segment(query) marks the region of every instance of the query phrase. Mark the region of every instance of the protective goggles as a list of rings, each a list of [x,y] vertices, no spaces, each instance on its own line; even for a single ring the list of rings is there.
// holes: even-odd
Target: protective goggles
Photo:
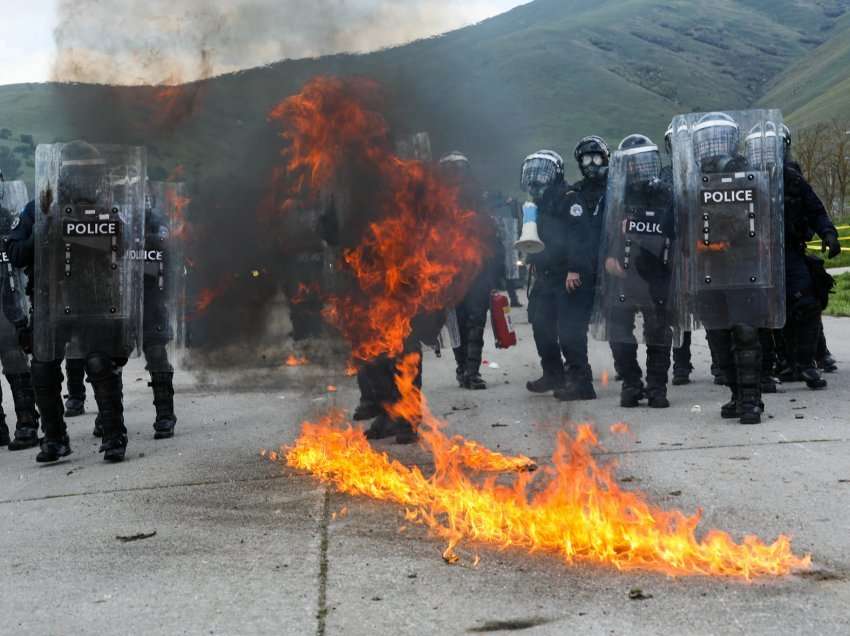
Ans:
[[[592,164],[598,167],[603,165],[604,161],[603,155],[598,153],[589,153],[581,156],[581,167],[588,167]]]

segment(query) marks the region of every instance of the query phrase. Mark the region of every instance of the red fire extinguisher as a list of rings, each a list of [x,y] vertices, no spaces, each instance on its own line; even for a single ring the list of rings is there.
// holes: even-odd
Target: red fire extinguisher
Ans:
[[[517,336],[510,317],[510,304],[507,297],[494,291],[491,295],[490,307],[491,311],[491,322],[493,330],[496,347],[500,349],[507,349],[517,344]]]

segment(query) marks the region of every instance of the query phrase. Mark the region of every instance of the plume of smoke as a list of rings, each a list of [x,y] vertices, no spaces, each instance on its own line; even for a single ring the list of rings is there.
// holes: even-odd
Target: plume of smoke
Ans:
[[[314,57],[331,53],[372,51],[440,33],[483,18],[518,3],[510,0],[475,0],[460,7],[447,0],[411,0],[407,3],[388,0],[362,0],[356,3],[344,0],[59,0],[55,38],[57,51],[52,73],[52,80],[116,85],[177,84],[291,58]]]

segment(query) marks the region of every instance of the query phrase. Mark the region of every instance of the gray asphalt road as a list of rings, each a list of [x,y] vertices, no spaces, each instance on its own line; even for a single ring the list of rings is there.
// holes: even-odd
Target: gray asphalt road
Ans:
[[[815,574],[749,583],[703,578],[676,579],[591,565],[567,566],[555,556],[461,546],[462,564],[449,566],[440,557],[443,545],[416,526],[400,534],[403,518],[398,507],[331,493],[311,479],[261,460],[257,451],[293,441],[301,421],[332,403],[351,409],[357,396],[352,379],[326,377],[314,367],[276,370],[284,389],[257,392],[199,387],[185,374],[178,381],[178,437],[154,442],[149,390],[139,361],[132,361],[125,374],[131,444],[124,465],[104,465],[91,434],[93,414],[70,420],[74,455],[55,466],[36,466],[33,452],[0,452],[0,634],[411,634],[518,633],[529,634],[849,634],[850,626],[850,430],[846,411],[850,365],[850,321],[826,319],[827,337],[843,369],[829,376],[830,389],[815,394],[796,384],[767,399],[768,419],[759,427],[742,427],[719,419],[718,410],[727,393],[709,381],[707,348],[702,337],[695,337],[695,383],[671,389],[672,407],[665,411],[619,409],[616,386],[598,384],[599,400],[568,405],[527,393],[523,384],[538,373],[530,332],[523,309],[516,315],[522,345],[510,351],[496,351],[488,340],[485,357],[499,366],[484,371],[490,390],[468,393],[455,387],[452,361],[426,355],[425,391],[436,413],[445,415],[451,429],[500,449],[545,459],[553,450],[554,434],[564,419],[596,421],[622,475],[661,506],[705,511],[703,526],[772,539],[779,533],[793,534],[795,551],[813,554]],[[429,461],[421,449],[381,444],[386,451],[408,463]],[[592,344],[595,375],[613,371],[606,344]],[[609,423],[628,421],[635,435],[625,440],[607,433]],[[156,536],[129,542],[115,538],[155,532]],[[637,587],[650,599],[631,600],[628,593]],[[476,568],[469,563],[475,552],[482,558]],[[338,385],[339,392],[327,393],[327,383]]]

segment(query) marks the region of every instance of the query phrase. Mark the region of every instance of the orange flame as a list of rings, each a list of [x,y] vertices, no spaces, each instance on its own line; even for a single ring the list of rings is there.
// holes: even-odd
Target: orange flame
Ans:
[[[171,216],[171,235],[178,240],[185,240],[188,235],[190,227],[186,215],[186,210],[191,200],[189,197],[180,195],[178,190],[174,188],[168,188],[166,191],[166,198]]]
[[[309,359],[305,356],[298,357],[291,353],[285,360],[285,365],[290,367],[294,367],[301,366],[309,364]]]
[[[439,183],[421,163],[399,160],[388,149],[385,120],[367,107],[366,93],[375,88],[371,82],[322,78],[310,82],[302,93],[279,104],[270,117],[286,122],[284,136],[289,143],[287,171],[299,173],[296,186],[314,192],[335,182],[345,165],[356,165],[371,176],[368,202],[376,214],[359,247],[345,251],[343,263],[357,285],[356,293],[326,299],[325,317],[350,341],[355,359],[368,360],[381,356],[396,358],[397,402],[383,405],[390,417],[418,423],[421,445],[433,456],[434,472],[428,477],[416,466],[409,468],[372,448],[361,431],[350,426],[338,410],[316,422],[304,422],[300,436],[291,447],[282,448],[279,460],[345,492],[404,505],[408,521],[423,524],[449,543],[443,557],[450,562],[458,561],[454,549],[462,539],[559,554],[569,563],[587,561],[610,564],[622,570],[642,569],[676,576],[702,574],[746,578],[783,574],[810,566],[810,558],[795,556],[785,535],[769,545],[750,535],[737,544],[728,534],[713,529],[698,539],[699,512],[690,516],[652,506],[641,492],[622,491],[614,475],[614,463],[600,464],[591,453],[600,447],[591,426],[580,425],[573,436],[559,432],[551,465],[532,473],[537,466],[528,457],[505,455],[458,435],[450,437],[443,433],[446,424],[432,414],[415,381],[420,360],[416,352],[400,357],[416,316],[449,306],[467,289],[482,260],[484,236],[475,224],[475,214],[459,206],[456,191]],[[513,483],[505,486],[493,473],[513,473]]]
[[[619,422],[610,426],[610,432],[616,434],[627,434],[631,432],[630,428],[628,424],[624,422]]]
[[[601,383],[603,387],[607,387],[609,384],[609,374],[608,370],[603,370],[601,376]]]
[[[771,545],[748,535],[738,544],[727,533],[710,529],[701,539],[696,536],[701,512],[688,516],[677,510],[664,510],[648,503],[644,494],[621,490],[614,475],[614,463],[599,464],[591,453],[600,447],[591,426],[581,424],[573,437],[562,431],[558,435],[552,464],[537,473],[518,473],[510,486],[497,484],[495,478],[475,478],[482,467],[457,450],[461,437],[450,444],[427,417],[421,428],[425,447],[435,456],[435,474],[427,477],[416,467],[409,468],[372,449],[360,430],[345,426],[340,413],[333,413],[320,422],[303,424],[301,435],[292,447],[280,450],[287,465],[308,472],[345,493],[398,503],[406,508],[406,520],[426,525],[437,536],[448,542],[445,557],[454,559],[454,548],[462,539],[489,543],[502,548],[516,548],[560,554],[567,563],[592,562],[609,564],[621,570],[642,569],[674,576],[711,575],[750,579],[761,576],[779,576],[810,567],[810,556],[794,556],[788,537],[781,535]],[[491,459],[510,459],[478,446],[477,450],[486,450]]]

